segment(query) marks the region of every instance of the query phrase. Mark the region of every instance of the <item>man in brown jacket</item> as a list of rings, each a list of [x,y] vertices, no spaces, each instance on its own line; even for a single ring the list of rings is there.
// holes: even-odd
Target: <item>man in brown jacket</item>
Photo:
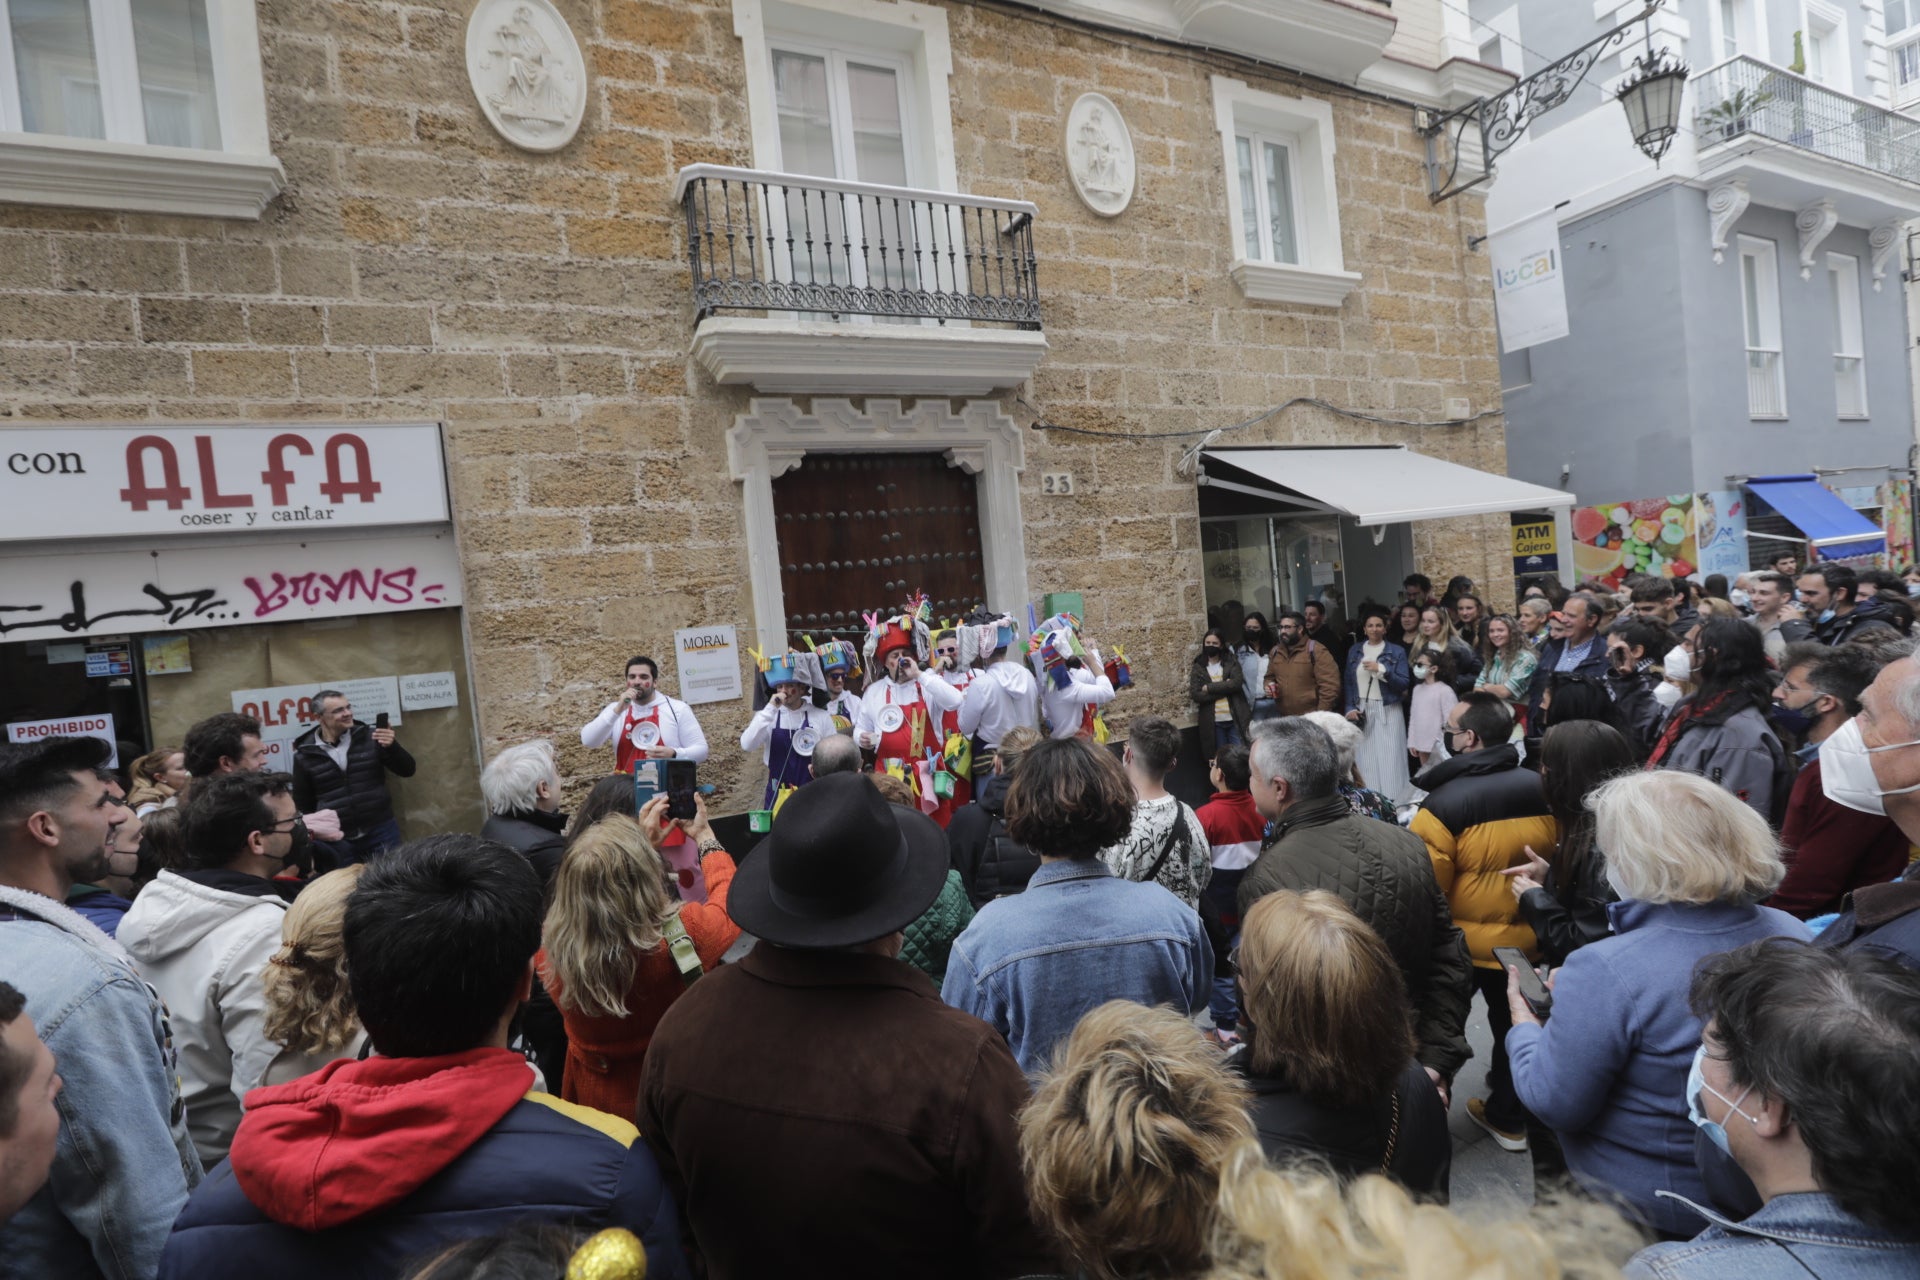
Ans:
[[[1286,612],[1281,615],[1277,625],[1277,641],[1269,655],[1265,684],[1267,694],[1275,700],[1277,715],[1294,716],[1314,711],[1337,711],[1340,705],[1342,675],[1338,659],[1328,648],[1307,637],[1305,616],[1298,612]]]
[[[1059,1262],[1029,1217],[1015,1121],[1029,1088],[1005,1040],[983,1021],[945,1005],[927,977],[898,959],[904,928],[931,906],[945,882],[949,860],[943,832],[926,816],[889,805],[866,775],[832,773],[789,798],[761,849],[737,871],[726,907],[759,942],[741,962],[707,973],[671,1006],[648,1046],[637,1120],[677,1198],[712,1280],[735,1280],[789,1274],[966,1278],[1059,1272]]]

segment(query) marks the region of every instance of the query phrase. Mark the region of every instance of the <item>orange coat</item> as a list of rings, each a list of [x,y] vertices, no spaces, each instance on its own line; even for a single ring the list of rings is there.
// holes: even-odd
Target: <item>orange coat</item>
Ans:
[[[561,1098],[634,1122],[643,1059],[661,1017],[687,987],[664,942],[638,959],[634,980],[626,999],[626,1017],[587,1014],[567,1005],[557,976],[546,974],[544,948],[536,957],[545,986],[561,1011],[569,1042]],[[681,904],[680,917],[705,969],[712,970],[743,931],[726,914],[725,905],[736,865],[726,852],[714,852],[701,860],[707,880],[708,902]]]

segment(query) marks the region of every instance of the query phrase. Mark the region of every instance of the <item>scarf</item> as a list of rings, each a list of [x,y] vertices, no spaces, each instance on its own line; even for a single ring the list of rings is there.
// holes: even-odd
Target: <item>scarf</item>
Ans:
[[[1670,717],[1644,767],[1648,770],[1656,769],[1686,731],[1696,723],[1705,719],[1725,704],[1735,691],[1726,690],[1703,701],[1697,697],[1680,708]]]

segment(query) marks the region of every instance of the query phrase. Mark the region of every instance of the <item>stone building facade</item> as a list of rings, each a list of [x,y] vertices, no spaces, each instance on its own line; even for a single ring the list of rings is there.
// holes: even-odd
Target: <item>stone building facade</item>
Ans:
[[[1202,438],[1297,397],[1432,426],[1381,425],[1301,405],[1220,438],[1219,444],[1391,444],[1502,476],[1506,463],[1496,349],[1478,198],[1429,205],[1414,105],[1446,105],[1503,83],[1450,53],[1426,4],[1326,3],[1327,24],[1373,24],[1340,47],[1379,45],[1347,82],[1199,47],[1214,41],[1081,23],[1087,5],[819,0],[835,23],[883,10],[938,33],[932,55],[946,51],[951,161],[958,192],[1029,201],[1047,351],[1028,382],[972,396],[770,395],[750,384],[724,385],[689,351],[696,324],[676,175],[688,165],[757,165],[744,35],[774,0],[554,0],[585,53],[588,97],[579,136],[547,155],[510,146],[484,119],[467,78],[468,5],[367,0],[261,0],[256,9],[267,132],[285,184],[256,219],[0,203],[0,372],[9,424],[431,421],[443,423],[479,749],[551,735],[574,782],[604,770],[606,752],[582,749],[574,731],[616,693],[629,654],[671,655],[674,628],[724,622],[756,635],[754,571],[729,431],[749,413],[912,415],[930,401],[1000,422],[1016,463],[1018,549],[1029,594],[1084,592],[1089,635],[1133,654],[1136,689],[1122,696],[1114,722],[1146,710],[1191,719],[1184,677],[1206,610],[1197,486],[1181,460]],[[1323,110],[1337,232],[1335,302],[1256,301],[1233,275],[1235,190],[1219,119],[1220,82]],[[1126,211],[1102,217],[1074,194],[1062,122],[1084,92],[1105,94],[1130,130],[1137,180]],[[1505,514],[1414,522],[1411,554],[1422,571],[1510,583]],[[732,746],[751,709],[744,700],[703,707],[723,809],[745,807],[758,767]],[[1071,494],[1043,494],[1042,475],[1071,473]]]

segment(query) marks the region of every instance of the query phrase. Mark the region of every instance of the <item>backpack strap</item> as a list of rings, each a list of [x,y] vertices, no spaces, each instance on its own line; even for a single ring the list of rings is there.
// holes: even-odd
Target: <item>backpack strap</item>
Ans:
[[[696,945],[681,922],[679,914],[676,910],[668,919],[663,928],[664,938],[684,984],[690,986],[703,975],[704,967],[698,954]]]
[[[1146,873],[1141,879],[1142,883],[1155,881],[1159,873],[1176,846],[1190,847],[1190,839],[1181,809],[1176,807],[1172,827],[1156,858]]]

